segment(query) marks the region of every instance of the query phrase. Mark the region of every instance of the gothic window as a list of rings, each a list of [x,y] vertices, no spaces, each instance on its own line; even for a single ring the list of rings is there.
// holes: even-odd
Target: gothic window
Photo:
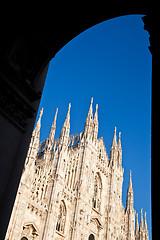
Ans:
[[[90,234],[89,239],[87,240],[95,240],[95,238],[93,234]]]
[[[101,180],[99,174],[96,174],[94,182],[94,194],[92,200],[92,207],[100,211],[101,197],[101,193],[102,187]]]
[[[69,164],[67,164],[67,170],[65,176],[66,181],[66,185],[70,191],[71,190],[73,189],[74,190],[76,178],[77,168],[77,163],[74,158],[72,162],[71,160]]]
[[[66,209],[65,205],[63,201],[62,200],[59,207],[59,211],[56,225],[56,230],[62,233],[64,233],[65,226],[66,216]]]

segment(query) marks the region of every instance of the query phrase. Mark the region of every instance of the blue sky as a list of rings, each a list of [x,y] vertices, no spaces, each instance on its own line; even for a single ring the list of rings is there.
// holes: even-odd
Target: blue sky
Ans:
[[[43,107],[44,111],[42,119],[41,140],[47,139],[57,106],[59,108],[57,122],[56,137],[59,137],[67,111],[69,102],[71,102],[71,134],[82,132],[84,128],[85,120],[87,115],[91,97],[93,97],[93,108],[95,112],[95,106],[98,102],[99,126],[99,130],[98,137],[103,136],[108,155],[109,155],[114,132],[114,127],[117,126],[117,134],[122,131],[122,143],[123,157],[122,164],[124,168],[123,199],[124,207],[126,203],[126,197],[129,179],[129,170],[132,170],[132,175],[134,195],[134,207],[140,216],[140,209],[143,208],[143,212],[147,211],[147,221],[151,240],[151,54],[148,49],[149,43],[149,36],[147,31],[144,31],[144,25],[140,15],[130,15],[109,20],[92,27],[79,35],[62,48],[51,61],[42,98],[39,109]]]

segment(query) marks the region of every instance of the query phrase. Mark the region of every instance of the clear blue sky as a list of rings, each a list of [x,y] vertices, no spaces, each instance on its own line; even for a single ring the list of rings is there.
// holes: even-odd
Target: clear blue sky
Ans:
[[[106,21],[90,28],[75,38],[60,50],[50,63],[48,74],[40,106],[44,108],[44,113],[42,119],[41,140],[47,139],[57,106],[59,108],[57,122],[56,137],[59,137],[60,133],[67,111],[69,102],[71,102],[71,134],[82,132],[84,128],[85,121],[92,96],[94,100],[93,104],[94,112],[96,103],[100,106],[98,110],[99,116],[99,137],[103,136],[108,155],[109,155],[114,132],[115,125],[118,131],[122,132],[122,143],[123,157],[122,164],[124,168],[123,199],[124,207],[126,204],[126,197],[129,179],[129,170],[132,170],[132,175],[134,195],[134,208],[138,213],[140,219],[140,209],[143,208],[143,212],[147,211],[147,220],[150,237],[151,240],[151,54],[148,49],[149,43],[149,37],[148,32],[143,29],[144,25],[140,15],[125,16]]]

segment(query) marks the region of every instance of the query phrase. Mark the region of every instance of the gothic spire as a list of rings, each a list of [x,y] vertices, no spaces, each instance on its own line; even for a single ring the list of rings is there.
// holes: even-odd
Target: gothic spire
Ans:
[[[138,216],[138,212],[136,215],[136,235],[140,234],[139,233],[139,227]]]
[[[93,98],[91,98],[91,102],[88,113],[86,121],[86,123],[87,125],[89,121],[90,122],[93,118],[93,107],[92,106],[93,102]]]
[[[143,209],[141,209],[141,213],[140,226],[140,231],[143,231],[144,222],[143,221]]]
[[[96,109],[93,122],[93,139],[96,140],[98,135],[98,104],[96,104]]]
[[[128,233],[127,237],[128,237],[127,239],[133,240],[135,239],[134,234],[135,236],[135,211],[133,207],[133,194],[132,181],[131,170],[130,172],[130,176],[129,185],[127,193],[126,206],[125,212],[126,216],[126,219],[128,223]]]
[[[118,145],[118,166],[122,167],[121,162],[122,164],[122,153],[121,140],[121,132],[119,132],[119,136]]]
[[[113,140],[112,145],[112,147],[117,147],[117,135],[116,134],[117,128],[115,127]]]
[[[58,109],[57,107],[56,111],[53,123],[52,122],[52,126],[50,130],[48,141],[47,146],[47,150],[50,150],[52,148],[55,134],[56,127],[56,123],[57,117]]]
[[[146,215],[146,211],[145,213],[145,219],[144,226],[147,231],[147,224]]]
[[[88,113],[85,124],[84,131],[84,136],[87,137],[89,136],[90,137],[92,131],[93,119],[93,107],[92,109],[93,98],[91,98],[91,102]]]
[[[41,120],[43,113],[43,107],[40,111],[39,119],[38,120],[34,130],[32,134],[32,136],[37,136],[38,133],[38,137],[39,137],[41,125]]]
[[[129,190],[132,191],[133,191],[132,184],[132,174],[130,169],[130,175],[129,186]]]
[[[133,211],[133,192],[132,183],[132,179],[131,170],[130,172],[130,176],[129,185],[127,193],[126,207],[126,211],[130,209],[131,210],[132,209]]]
[[[65,128],[70,128],[70,113],[71,103],[69,103],[68,110],[65,120],[64,125],[63,123],[63,128],[61,129],[65,130]],[[62,133],[62,132],[61,131],[61,133]]]
[[[68,142],[69,135],[70,129],[70,112],[71,104],[69,103],[67,115],[61,131],[60,138],[60,145],[62,145],[62,144],[66,146],[67,146]]]
[[[95,110],[94,120],[93,121],[97,123],[98,123],[98,104],[96,104],[96,112]]]
[[[110,154],[110,162],[111,166],[115,166],[116,165],[117,167],[117,159],[118,155],[117,146],[117,139],[116,132],[117,128],[115,126],[113,141],[112,142]]]
[[[149,239],[147,227],[146,215],[146,211],[145,214],[145,223],[143,220],[143,209],[141,209],[141,213],[140,226],[140,231],[139,229],[140,235],[140,240],[142,236],[143,239],[143,235],[144,236],[146,240],[148,240]]]
[[[146,240],[149,240],[149,236],[147,226],[146,213],[145,211],[145,221],[144,225],[145,235]]]
[[[38,153],[39,148],[39,144],[40,132],[41,124],[41,120],[43,113],[43,107],[40,112],[39,118],[36,125],[34,130],[32,134],[31,140],[29,148],[32,147],[36,148]]]
[[[39,118],[36,124],[34,131],[33,130],[32,135],[29,147],[27,154],[25,165],[25,168],[27,164],[28,166],[28,162],[30,166],[36,157],[39,149],[39,144],[40,132],[41,124],[41,120],[43,113],[43,107],[40,112]]]
[[[119,132],[119,137],[118,144],[118,148],[121,149],[121,132]]]
[[[87,117],[88,118],[94,119],[93,118],[93,110],[92,106],[93,102],[93,96],[91,99],[91,102],[89,110]]]

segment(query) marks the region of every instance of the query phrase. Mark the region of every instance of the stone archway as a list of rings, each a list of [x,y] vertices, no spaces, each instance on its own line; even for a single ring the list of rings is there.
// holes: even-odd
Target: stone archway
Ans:
[[[75,9],[69,7],[65,8],[65,12],[61,13],[61,8],[57,8],[51,17],[50,29],[48,19],[45,25],[43,17],[43,25],[37,20],[36,24],[33,23],[24,25],[22,17],[17,16],[18,22],[16,22],[15,17],[9,16],[12,20],[5,23],[5,28],[1,28],[0,60],[1,64],[0,73],[2,83],[1,87],[0,110],[0,131],[2,140],[0,147],[1,156],[0,169],[0,183],[3,183],[0,192],[0,212],[1,210],[0,223],[1,227],[0,234],[0,239],[4,239],[19,183],[33,128],[42,94],[49,62],[62,47],[79,34],[89,28],[101,22],[112,18],[129,14],[149,14],[150,10],[146,3],[137,8],[135,3],[132,7],[127,7],[125,3],[115,7],[115,3],[110,3],[109,8],[96,3],[92,11],[80,11],[79,7]],[[9,152],[7,147],[10,146]]]

